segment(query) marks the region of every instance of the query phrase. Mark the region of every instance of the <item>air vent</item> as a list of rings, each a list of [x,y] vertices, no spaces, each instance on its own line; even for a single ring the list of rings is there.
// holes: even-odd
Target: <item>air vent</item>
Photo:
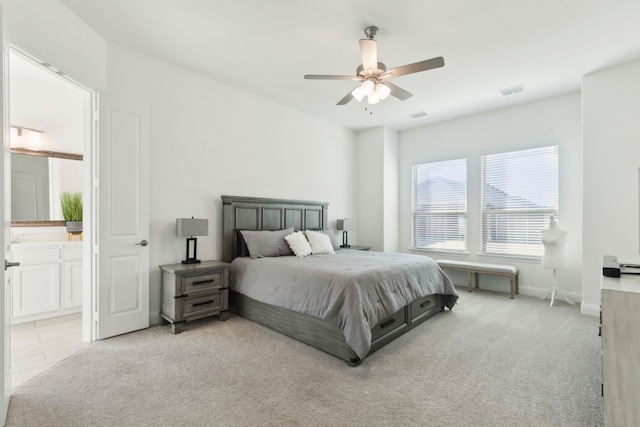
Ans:
[[[524,85],[520,84],[521,85],[518,85],[501,89],[498,91],[504,96],[523,92],[524,88]]]
[[[409,114],[410,117],[415,118],[419,118],[427,116],[427,113],[423,111],[419,111],[414,113]]]

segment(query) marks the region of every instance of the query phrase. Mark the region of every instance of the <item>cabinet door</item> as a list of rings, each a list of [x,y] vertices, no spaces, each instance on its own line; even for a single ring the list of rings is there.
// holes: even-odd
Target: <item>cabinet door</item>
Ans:
[[[15,268],[12,272],[13,284],[13,303],[12,308],[14,321],[19,320],[18,318],[45,312],[51,312],[60,310],[61,306],[60,301],[60,263],[50,264],[35,265]]]
[[[63,287],[63,309],[77,308],[82,306],[83,271],[83,262],[81,261],[64,262]]]

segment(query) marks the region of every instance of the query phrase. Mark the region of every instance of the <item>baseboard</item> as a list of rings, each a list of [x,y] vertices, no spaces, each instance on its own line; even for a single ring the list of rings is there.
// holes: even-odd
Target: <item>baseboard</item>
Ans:
[[[149,316],[149,325],[152,326],[158,325],[162,322],[160,322],[161,318],[160,316],[160,312],[156,312],[154,313],[150,313]]]
[[[546,288],[524,287],[520,286],[518,295],[522,295],[540,298],[546,297],[550,290],[551,289]],[[562,292],[565,295],[573,302],[577,304],[581,304],[582,297],[581,293],[569,292],[558,290],[555,298],[557,301],[561,301],[566,304],[563,297],[558,298],[558,293]],[[487,287],[485,289],[490,291],[497,292],[503,292],[502,289],[497,289],[492,285],[491,288]],[[456,285],[459,291],[463,291],[467,289],[468,286]],[[592,314],[590,313],[584,313],[581,308],[581,312],[584,314]],[[508,294],[508,291],[504,291]],[[598,308],[598,314],[599,312],[599,306]]]
[[[588,304],[582,303],[581,306],[581,313],[587,315],[593,316],[595,317],[599,317],[600,313],[600,305]]]
[[[545,297],[549,293],[551,289],[545,288],[520,287],[520,294],[530,296],[541,298]],[[581,304],[582,297],[581,293],[568,292],[558,289],[556,295],[556,300],[560,300],[564,301],[562,297],[558,298],[558,293],[561,293],[565,295],[573,302],[577,304]]]

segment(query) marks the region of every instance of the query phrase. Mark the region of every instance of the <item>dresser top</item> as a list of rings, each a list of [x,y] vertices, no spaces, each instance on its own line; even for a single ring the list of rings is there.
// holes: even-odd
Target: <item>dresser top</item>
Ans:
[[[207,261],[202,261],[201,263],[185,264],[180,263],[167,265],[161,265],[159,266],[162,270],[171,272],[177,274],[183,274],[202,270],[211,269],[219,269],[229,267],[229,263],[218,261],[212,260]]]
[[[623,274],[620,278],[602,276],[601,285],[602,290],[609,290],[625,292],[636,293],[640,293],[640,275]]]

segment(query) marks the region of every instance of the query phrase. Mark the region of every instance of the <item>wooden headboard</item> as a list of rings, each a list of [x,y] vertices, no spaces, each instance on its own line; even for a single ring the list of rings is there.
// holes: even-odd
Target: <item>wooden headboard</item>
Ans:
[[[328,228],[327,212],[328,208],[328,202],[309,201],[233,196],[221,195],[223,203],[223,260],[228,263],[240,254],[240,247],[237,230],[278,230],[293,227],[297,230]]]

